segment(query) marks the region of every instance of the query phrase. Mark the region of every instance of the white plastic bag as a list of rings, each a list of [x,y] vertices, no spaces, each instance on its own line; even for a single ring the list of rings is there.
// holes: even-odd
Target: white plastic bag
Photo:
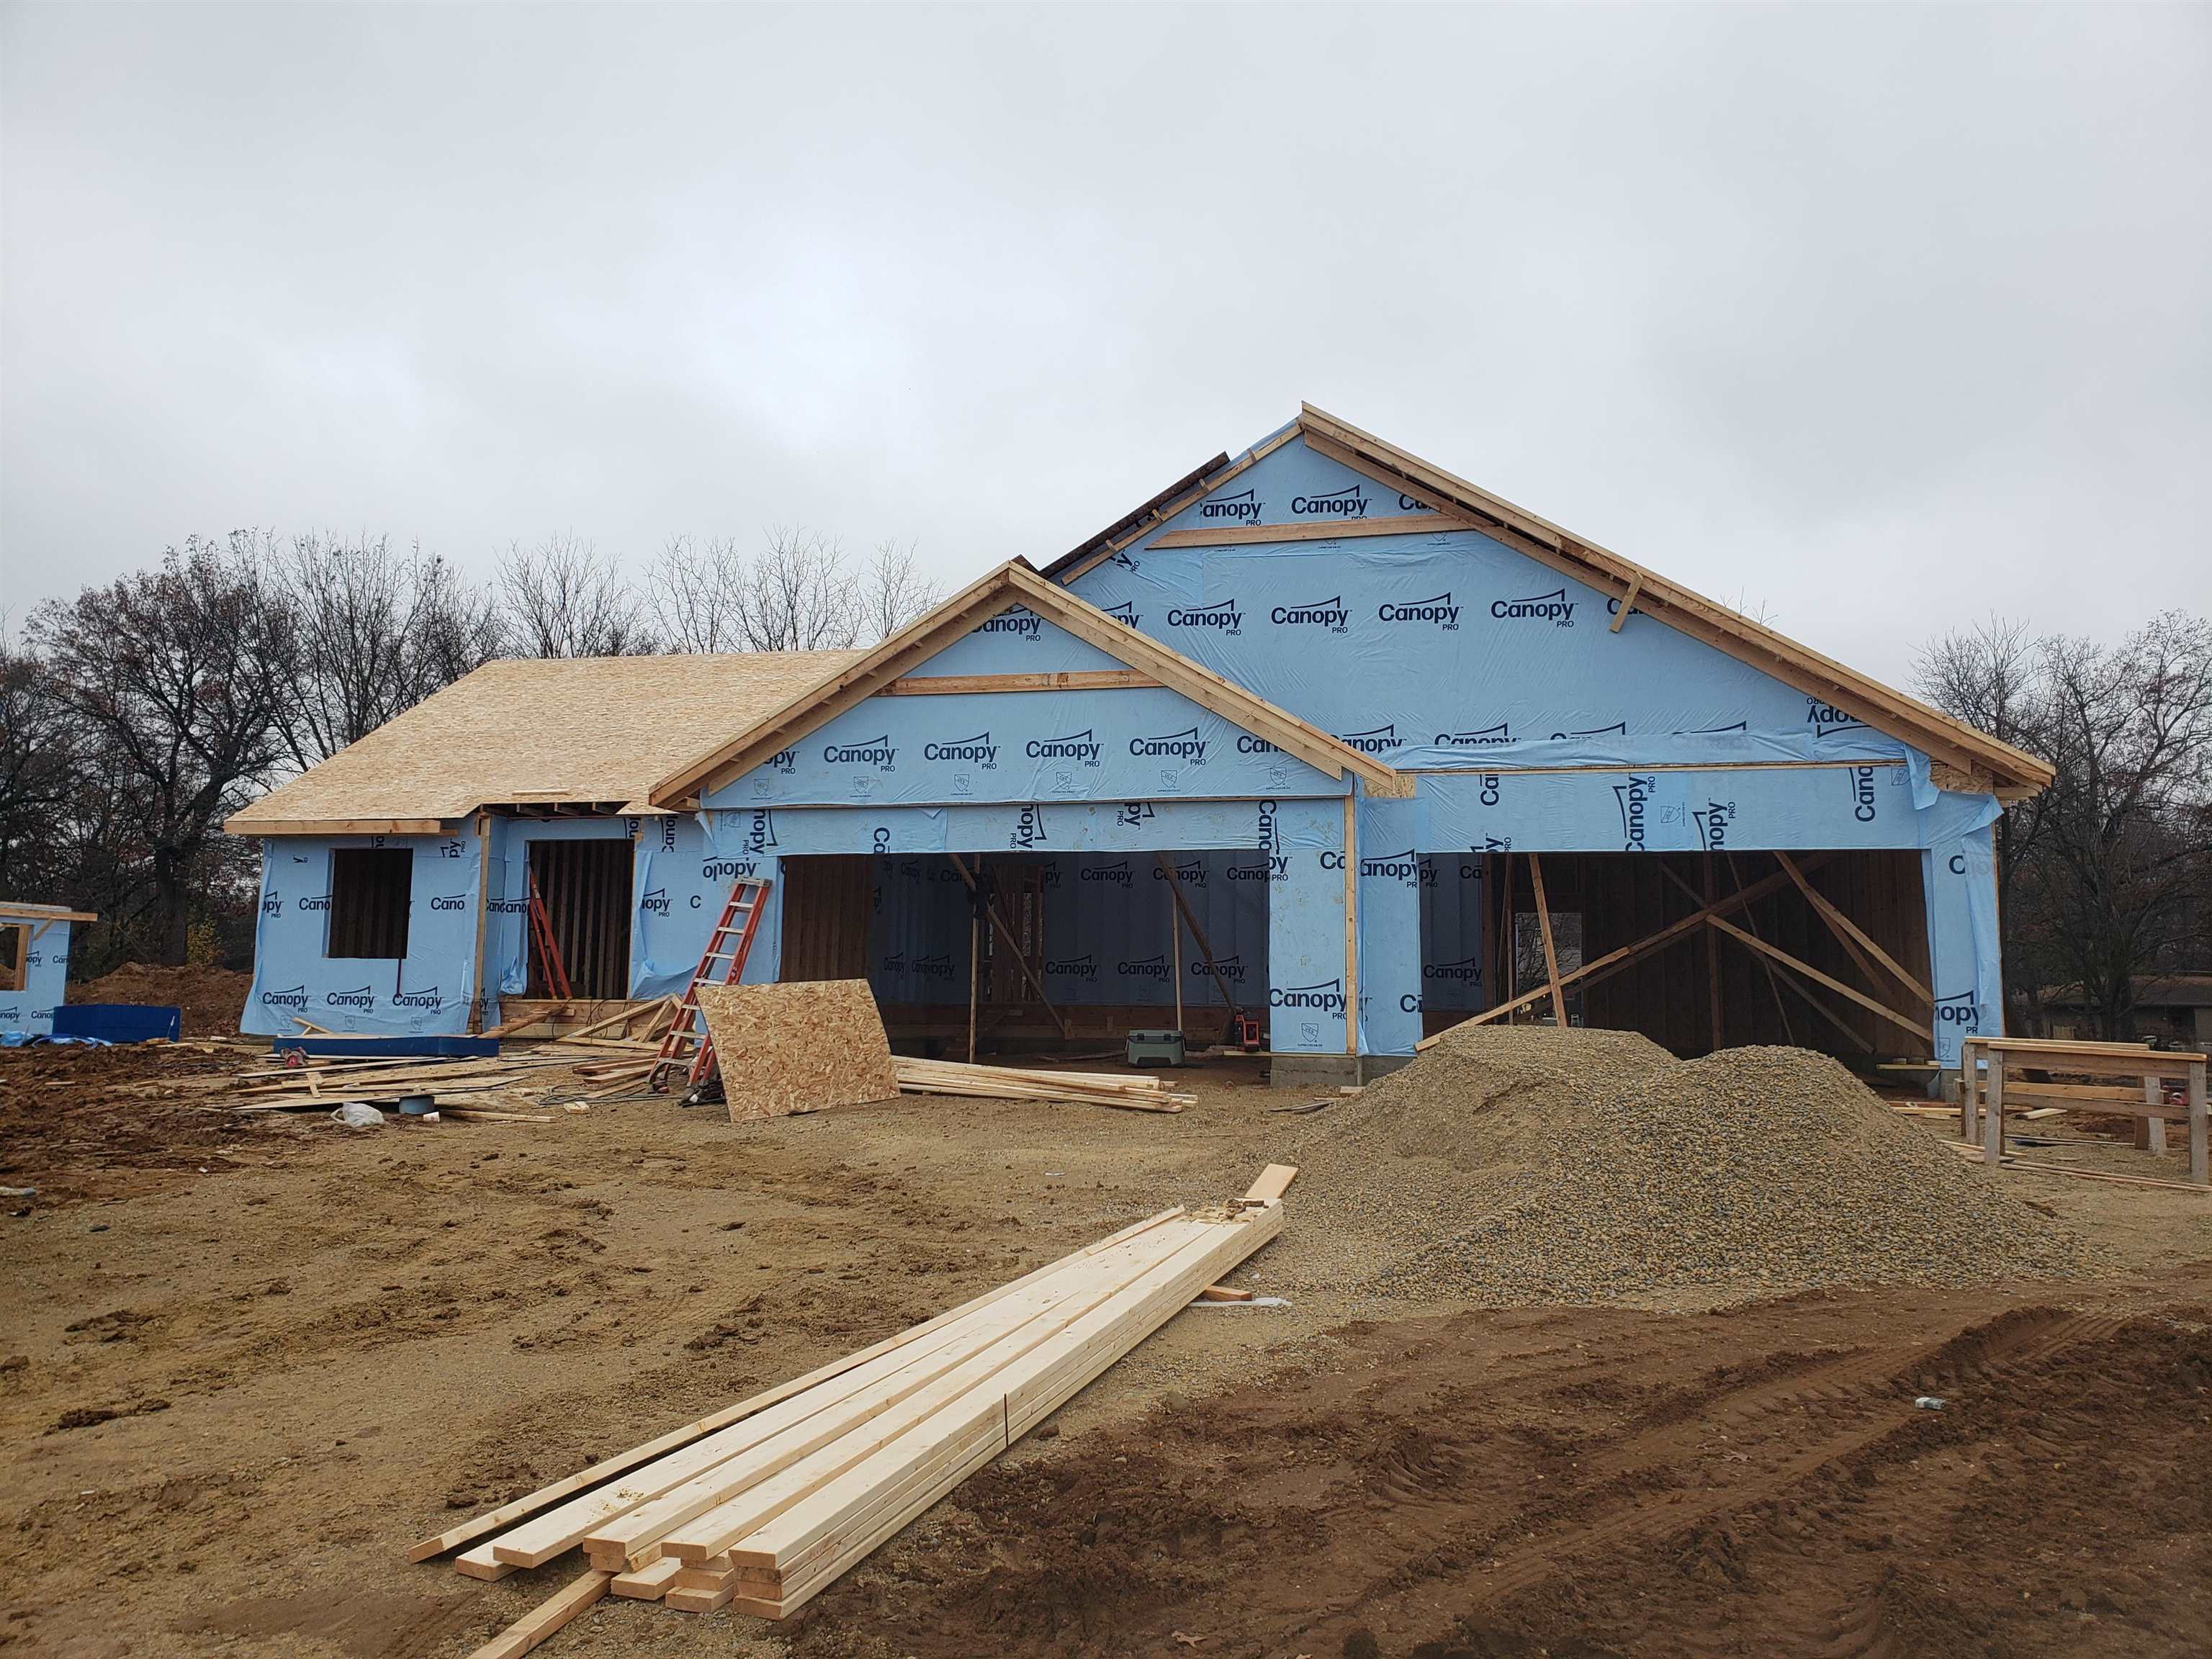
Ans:
[[[331,1115],[335,1120],[349,1128],[360,1129],[382,1128],[386,1122],[385,1113],[374,1107],[360,1102],[348,1102],[338,1107]]]

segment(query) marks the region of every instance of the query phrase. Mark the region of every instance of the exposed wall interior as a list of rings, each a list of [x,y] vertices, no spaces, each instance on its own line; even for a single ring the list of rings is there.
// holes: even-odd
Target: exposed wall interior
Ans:
[[[566,975],[568,992],[577,999],[605,1000],[626,997],[629,983],[632,854],[629,838],[581,841],[539,841],[528,847],[529,871]],[[554,996],[546,963],[534,949],[530,955],[529,996]]]

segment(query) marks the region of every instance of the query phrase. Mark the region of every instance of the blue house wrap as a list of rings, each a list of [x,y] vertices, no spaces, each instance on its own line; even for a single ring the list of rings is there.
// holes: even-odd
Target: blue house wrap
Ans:
[[[93,915],[51,905],[0,902],[0,928],[8,933],[0,957],[0,1038],[45,1036],[52,1032],[54,1011],[65,1002],[72,926],[97,920]]]
[[[411,854],[406,956],[373,965],[328,956],[317,912],[332,849],[371,839],[269,830],[252,1029],[286,1030],[295,1015],[340,1030],[457,1030],[489,1021],[530,983],[526,915],[532,843],[565,838],[629,846],[629,998],[680,991],[735,879],[772,883],[746,977],[779,975],[790,860],[829,856],[866,861],[867,973],[886,1006],[954,1005],[968,996],[970,899],[947,854],[1023,866],[1037,897],[1036,966],[1048,997],[1067,1010],[1218,1006],[1215,970],[1244,1006],[1265,1010],[1277,1054],[1405,1055],[1427,1029],[1498,1003],[1500,882],[1536,854],[1558,880],[1587,855],[1688,855],[1706,871],[1778,851],[1919,872],[1903,984],[1858,985],[1886,1010],[1879,1048],[1956,1064],[1960,1036],[2002,1021],[1990,830],[2002,805],[2042,786],[2039,763],[1313,410],[1038,572],[1019,563],[993,573],[872,652],[836,654],[754,698],[702,699],[654,771],[533,807],[484,787],[462,814],[394,799],[384,843]],[[1168,896],[1179,893],[1212,950],[1210,971]],[[641,686],[664,671],[641,659],[624,670]]]

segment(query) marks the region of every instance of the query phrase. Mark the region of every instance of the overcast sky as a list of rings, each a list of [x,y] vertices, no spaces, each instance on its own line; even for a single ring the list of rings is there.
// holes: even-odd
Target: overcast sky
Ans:
[[[1930,633],[1996,610],[2112,637],[2165,604],[2212,607],[2212,15],[2206,7],[1040,8],[12,5],[0,17],[0,602],[9,613],[152,559],[167,543],[244,526],[392,534],[487,573],[507,543],[570,532],[640,565],[674,532],[742,536],[799,520],[861,548],[896,537],[951,586],[1012,555],[1052,558],[1218,451],[1241,449],[1310,402],[1870,671],[1900,678]]]

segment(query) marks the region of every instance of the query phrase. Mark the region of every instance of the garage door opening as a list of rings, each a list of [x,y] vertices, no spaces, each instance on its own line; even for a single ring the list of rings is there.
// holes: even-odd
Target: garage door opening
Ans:
[[[910,855],[872,860],[867,973],[897,1046],[933,1056],[965,1059],[972,1025],[977,1055],[1061,1053],[1110,1054],[1131,1030],[1182,1029],[1192,1054],[1227,1038],[1233,1012],[1265,1021],[1267,980],[1267,861],[1257,851],[1222,849],[1168,854]]]

